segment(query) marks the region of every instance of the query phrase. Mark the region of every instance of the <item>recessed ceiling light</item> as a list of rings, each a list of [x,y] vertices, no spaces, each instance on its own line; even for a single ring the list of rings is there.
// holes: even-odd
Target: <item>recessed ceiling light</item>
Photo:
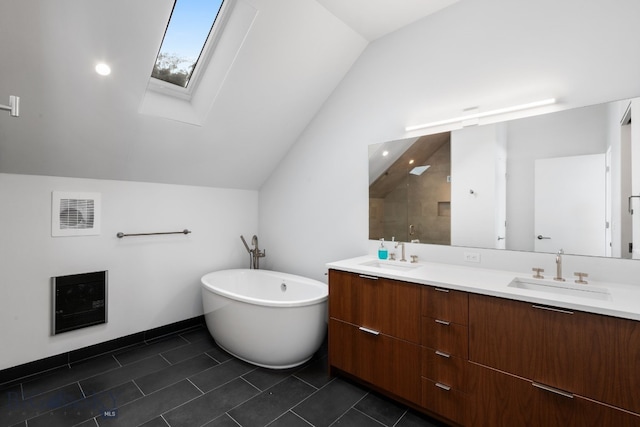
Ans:
[[[382,156],[386,156],[390,153],[389,152],[385,150],[384,152],[383,150]]]
[[[106,76],[110,74],[111,73],[111,69],[107,64],[103,63],[98,63],[95,68],[95,71],[99,74],[103,76]]]
[[[412,158],[409,162],[410,165],[414,163],[414,161]]]

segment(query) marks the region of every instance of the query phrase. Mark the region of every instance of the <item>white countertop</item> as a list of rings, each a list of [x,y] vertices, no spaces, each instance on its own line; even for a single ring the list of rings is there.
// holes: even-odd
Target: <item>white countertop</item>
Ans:
[[[554,274],[546,273],[545,280],[539,283],[546,283],[554,289],[566,287],[584,287],[584,289],[604,289],[609,292],[608,300],[537,290],[524,289],[508,286],[514,278],[532,279],[533,272],[519,272],[485,269],[447,264],[424,262],[417,263],[383,260],[379,260],[374,256],[369,255],[328,263],[327,268],[332,269],[392,279],[426,285],[439,286],[450,289],[523,301],[593,313],[602,314],[640,321],[640,286],[590,281],[585,285],[578,285],[573,282],[575,278],[565,277],[566,282],[556,282],[551,279]],[[365,264],[380,261],[380,267]],[[591,292],[584,292],[586,296]],[[579,290],[576,294],[582,294]]]

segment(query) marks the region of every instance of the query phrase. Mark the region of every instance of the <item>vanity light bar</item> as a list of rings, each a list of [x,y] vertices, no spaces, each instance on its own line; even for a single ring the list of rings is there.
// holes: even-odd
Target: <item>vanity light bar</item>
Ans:
[[[466,115],[454,118],[406,127],[407,132],[426,128],[433,127],[475,119],[518,111],[554,104],[556,101],[555,97],[543,100],[499,109],[492,110],[485,112]]]

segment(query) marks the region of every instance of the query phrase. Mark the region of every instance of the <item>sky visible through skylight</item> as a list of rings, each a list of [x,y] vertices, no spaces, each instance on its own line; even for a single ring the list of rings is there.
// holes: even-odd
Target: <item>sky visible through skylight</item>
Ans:
[[[188,83],[191,71],[190,67],[197,61],[208,36],[214,21],[222,4],[222,0],[177,0],[160,50],[153,76],[179,85],[183,84],[171,80],[170,74],[188,73],[184,86]],[[169,63],[177,66],[173,73],[162,73],[160,69],[168,67]]]

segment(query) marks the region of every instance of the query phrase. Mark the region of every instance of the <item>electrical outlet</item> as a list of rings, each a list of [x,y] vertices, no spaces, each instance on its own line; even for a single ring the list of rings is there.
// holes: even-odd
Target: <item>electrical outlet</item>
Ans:
[[[467,262],[479,263],[480,261],[480,253],[474,252],[464,252],[464,260]]]

